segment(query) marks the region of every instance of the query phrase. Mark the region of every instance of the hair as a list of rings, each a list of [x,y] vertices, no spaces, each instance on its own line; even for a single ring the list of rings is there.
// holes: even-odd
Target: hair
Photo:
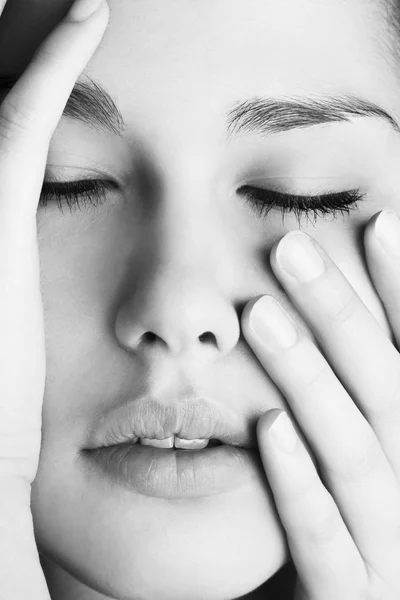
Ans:
[[[387,26],[384,33],[384,37],[382,41],[394,60],[395,68],[399,68],[400,64],[400,0],[379,0],[385,13],[385,18]]]

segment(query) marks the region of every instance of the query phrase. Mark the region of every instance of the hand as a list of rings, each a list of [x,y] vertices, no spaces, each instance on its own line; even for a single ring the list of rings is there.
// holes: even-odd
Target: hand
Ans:
[[[253,300],[246,307],[242,318],[244,334],[265,369],[286,397],[294,418],[290,418],[286,412],[275,409],[267,412],[258,421],[257,432],[261,457],[287,537],[290,551],[298,574],[297,598],[304,600],[399,600],[400,591],[400,354],[338,268],[317,242],[305,234],[294,231],[285,235],[273,248],[271,254],[272,269],[296,308],[310,326],[321,349],[270,295]],[[396,216],[384,211],[371,219],[366,228],[364,241],[370,274],[383,303],[397,343],[400,348],[400,226]],[[392,250],[386,251],[379,241],[378,231],[384,235]],[[311,453],[301,439],[304,435],[311,448]]]
[[[58,25],[39,48],[30,64],[0,106],[0,388],[0,597],[5,600],[48,599],[49,595],[35,543],[30,505],[31,485],[37,471],[41,441],[41,414],[45,381],[45,345],[43,311],[40,290],[40,275],[36,225],[36,213],[45,171],[49,144],[76,80],[95,51],[104,33],[108,19],[108,4],[104,3],[88,20],[73,20],[71,14]],[[4,8],[5,0],[0,0],[0,16]]]

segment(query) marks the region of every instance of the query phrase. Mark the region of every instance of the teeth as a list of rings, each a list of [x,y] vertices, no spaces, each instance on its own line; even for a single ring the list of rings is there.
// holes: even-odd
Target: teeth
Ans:
[[[174,435],[173,435],[168,438],[160,440],[156,439],[144,438],[140,438],[140,444],[145,445],[151,446],[159,448],[173,448],[174,446]]]
[[[175,437],[175,447],[177,448],[188,449],[201,449],[206,448],[209,442],[209,439],[189,439],[191,440],[180,438],[176,436]]]
[[[148,438],[139,438],[139,440],[140,444],[160,448],[166,448],[170,449],[174,447],[184,449],[193,450],[197,449],[201,449],[206,448],[210,441],[209,439],[183,439],[173,435],[168,438],[160,440],[156,439]],[[138,438],[135,438],[135,442],[138,439]]]

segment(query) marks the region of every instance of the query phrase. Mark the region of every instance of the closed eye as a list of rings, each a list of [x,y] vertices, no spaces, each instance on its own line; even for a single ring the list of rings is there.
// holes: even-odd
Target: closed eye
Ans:
[[[56,180],[52,181],[44,180],[42,188],[39,206],[46,207],[51,201],[56,201],[59,209],[63,212],[63,207],[65,203],[72,213],[72,208],[77,208],[81,210],[81,203],[85,209],[89,206],[96,207],[103,202],[105,202],[108,191],[114,191],[118,189],[118,185],[114,182],[110,180],[92,179],[83,179],[78,181],[65,182]]]
[[[285,194],[274,190],[247,185],[243,185],[237,191],[238,195],[242,196],[260,218],[266,218],[272,209],[278,209],[282,215],[282,223],[286,214],[293,213],[299,222],[303,215],[308,219],[313,215],[314,225],[318,217],[325,217],[330,214],[336,217],[338,213],[345,215],[358,208],[357,204],[366,196],[358,189],[310,196]],[[56,180],[43,182],[39,206],[46,206],[51,201],[55,200],[61,211],[65,203],[71,211],[74,206],[81,211],[81,202],[85,208],[89,205],[95,207],[106,200],[107,192],[118,190],[118,185],[111,180],[91,179],[83,179],[78,181],[66,182]]]
[[[273,190],[255,187],[248,185],[243,185],[237,191],[256,212],[260,218],[266,218],[271,210],[278,209],[282,214],[282,222],[284,219],[285,214],[293,213],[296,217],[299,223],[302,216],[308,218],[312,215],[315,223],[318,217],[325,217],[330,214],[335,217],[339,212],[343,215],[357,208],[357,203],[363,199],[365,195],[358,189],[310,196],[285,194]]]

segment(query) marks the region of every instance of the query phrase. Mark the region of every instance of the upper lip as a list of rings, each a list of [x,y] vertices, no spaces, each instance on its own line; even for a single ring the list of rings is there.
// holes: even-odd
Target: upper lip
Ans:
[[[226,444],[251,448],[257,448],[255,431],[245,419],[227,406],[207,398],[194,395],[175,398],[173,402],[167,402],[148,394],[137,399],[131,400],[101,416],[93,427],[88,449],[128,443],[135,438],[143,438],[164,439],[173,435],[188,439],[217,439]]]

